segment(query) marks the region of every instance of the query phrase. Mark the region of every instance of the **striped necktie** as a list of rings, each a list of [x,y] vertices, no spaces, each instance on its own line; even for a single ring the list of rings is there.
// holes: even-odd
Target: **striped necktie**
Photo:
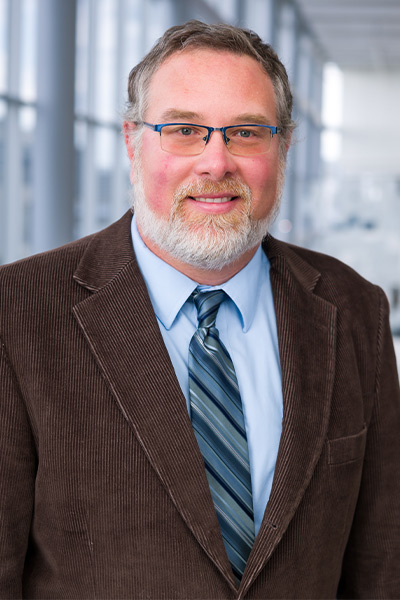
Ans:
[[[198,327],[191,340],[189,347],[189,386],[192,426],[205,462],[206,473],[228,557],[237,580],[240,581],[255,538],[253,509],[248,448],[240,394],[233,364],[226,348],[220,340],[218,331],[214,325],[219,307],[226,296],[223,290],[204,292],[194,291],[193,298],[198,312]]]

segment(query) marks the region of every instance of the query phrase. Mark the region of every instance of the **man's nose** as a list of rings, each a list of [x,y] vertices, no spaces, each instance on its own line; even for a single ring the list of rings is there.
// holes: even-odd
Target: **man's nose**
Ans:
[[[229,151],[225,143],[222,132],[218,131],[213,131],[210,136],[209,140],[204,149],[201,155],[198,155],[195,166],[195,171],[197,175],[206,175],[211,178],[217,180],[222,179],[228,175],[231,175],[237,171],[237,165],[234,156]]]

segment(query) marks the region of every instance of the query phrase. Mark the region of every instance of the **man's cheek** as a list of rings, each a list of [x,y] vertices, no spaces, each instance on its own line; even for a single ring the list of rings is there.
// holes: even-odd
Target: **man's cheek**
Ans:
[[[145,186],[145,193],[147,201],[152,211],[161,216],[169,214],[172,202],[172,193],[167,190],[171,189],[168,185],[167,178],[160,172],[152,181],[149,181],[147,186]]]
[[[176,190],[183,182],[187,174],[186,172],[181,174],[177,172],[176,157],[165,153],[162,161],[158,160],[156,165],[152,164],[148,164],[144,170],[145,174],[145,191],[147,200],[153,211],[162,216],[169,216],[173,201],[173,197]]]

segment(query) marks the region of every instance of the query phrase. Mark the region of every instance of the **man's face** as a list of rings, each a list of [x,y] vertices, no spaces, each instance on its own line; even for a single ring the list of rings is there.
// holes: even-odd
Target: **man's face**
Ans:
[[[243,255],[248,261],[265,234],[276,207],[282,180],[283,166],[279,159],[279,138],[275,135],[268,154],[248,156],[235,156],[229,153],[220,132],[213,132],[202,154],[195,156],[178,156],[163,151],[160,146],[160,135],[146,128],[143,134],[140,152],[132,155],[132,177],[135,188],[135,209],[139,230],[146,244],[165,261],[173,265],[176,260],[206,269],[221,268],[227,263],[238,260]],[[154,75],[150,83],[146,121],[154,124],[170,122],[188,122],[216,127],[248,123],[259,123],[277,125],[274,93],[272,83],[259,64],[251,57],[202,49],[175,54],[164,62]]]

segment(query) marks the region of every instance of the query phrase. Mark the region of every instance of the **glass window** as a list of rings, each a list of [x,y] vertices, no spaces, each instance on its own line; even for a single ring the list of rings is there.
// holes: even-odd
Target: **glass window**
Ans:
[[[85,177],[87,176],[85,160],[86,160],[86,150],[88,142],[88,134],[87,136],[88,127],[86,123],[81,121],[76,121],[74,131],[75,155],[75,190],[74,213],[74,237],[77,238],[83,235],[82,230],[82,225],[84,209],[85,185]]]
[[[95,150],[96,188],[96,202],[97,206],[96,215],[96,220],[99,228],[107,224],[111,221],[112,209],[114,176],[115,168],[116,141],[116,132],[107,128],[97,128],[95,140]]]
[[[0,264],[5,261],[6,222],[6,218],[5,217],[7,209],[7,198],[5,192],[5,171],[6,167],[5,163],[6,149],[5,143],[6,135],[5,126],[7,114],[7,108],[6,103],[0,100],[0,213],[2,217],[0,220]]]
[[[97,0],[97,20],[95,54],[95,82],[94,111],[97,118],[107,120],[116,120],[118,117],[116,93],[117,51],[117,14],[118,4],[113,0]]]
[[[141,0],[133,0],[129,1],[125,0],[123,17],[124,21],[122,57],[122,64],[120,86],[120,97],[125,102],[127,95],[127,87],[128,77],[131,70],[140,60],[144,54],[144,30],[142,17],[143,9]]]
[[[33,150],[34,136],[36,125],[36,110],[30,107],[25,107],[20,109],[19,116],[20,132],[23,152],[23,164],[22,179],[25,186],[32,188],[33,182]]]
[[[226,22],[231,23],[235,21],[237,17],[238,8],[238,4],[237,0],[226,0],[222,3],[221,0],[206,0],[206,2],[217,14],[221,16],[222,21]]]
[[[85,114],[88,110],[88,80],[89,58],[89,4],[88,0],[78,0],[77,5],[76,40],[75,82],[75,109],[78,114]]]
[[[6,103],[0,100],[0,200],[0,208],[1,214],[5,214],[6,207],[3,205],[5,196],[5,173],[6,165],[5,167],[6,147],[6,126],[7,108]]]
[[[37,17],[38,7],[37,0],[22,0],[21,5],[21,40],[20,59],[21,63],[20,72],[20,93],[22,98],[26,101],[31,101],[35,99],[37,94],[37,24]]]
[[[29,253],[32,246],[32,236],[33,230],[32,226],[33,206],[34,164],[34,144],[36,124],[36,110],[30,107],[23,107],[19,113],[19,119],[21,142],[21,183],[22,205],[21,215],[23,216],[23,242],[25,249],[25,253]]]
[[[144,3],[144,12],[142,16],[142,26],[144,27],[145,43],[143,50],[143,54],[149,51],[158,38],[162,36],[166,29],[175,24],[174,21],[174,13],[173,0],[150,0]]]
[[[7,87],[7,56],[8,34],[8,29],[7,25],[8,17],[8,4],[7,0],[0,0],[0,93],[6,91]]]
[[[0,185],[4,178],[4,166],[5,144],[5,127],[7,111],[7,106],[4,101],[0,100]]]

